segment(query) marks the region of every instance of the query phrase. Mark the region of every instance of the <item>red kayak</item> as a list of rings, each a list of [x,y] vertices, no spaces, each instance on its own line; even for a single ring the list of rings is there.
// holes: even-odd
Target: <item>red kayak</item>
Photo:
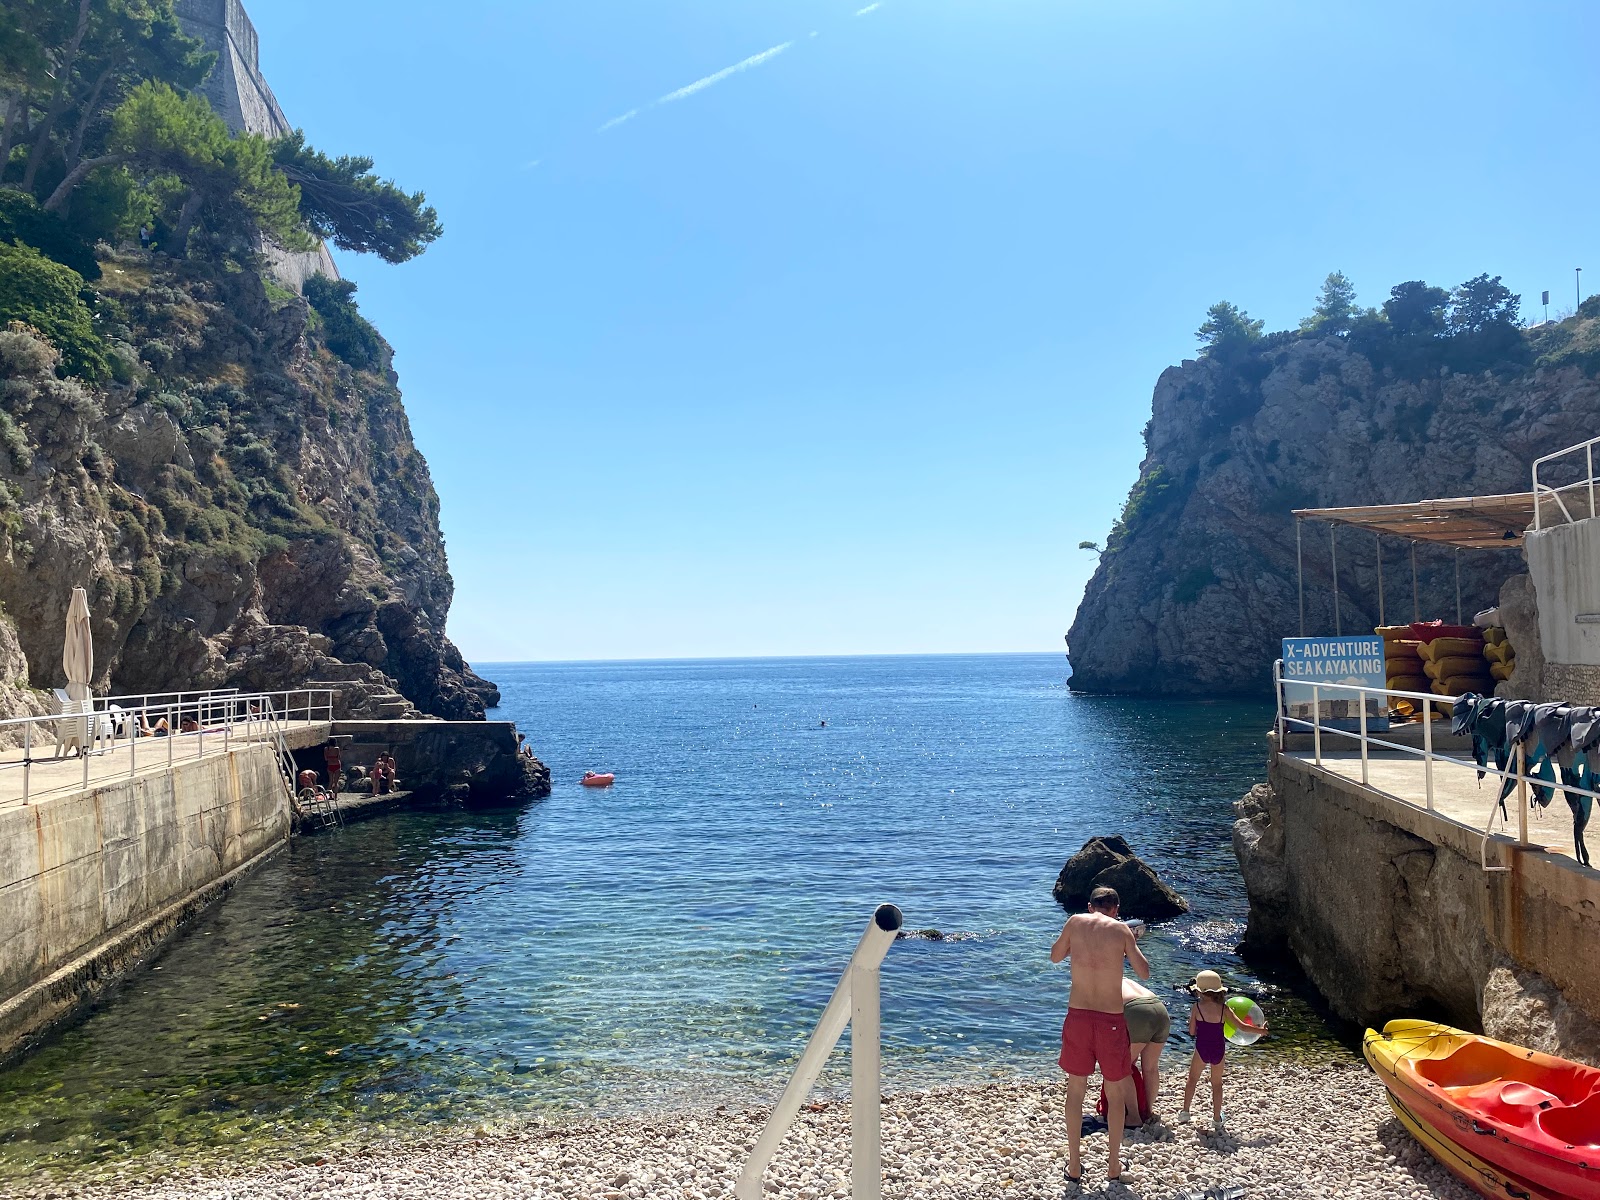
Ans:
[[[1366,1054],[1391,1092],[1419,1119],[1481,1160],[1548,1193],[1576,1200],[1600,1200],[1600,1070],[1438,1024],[1416,1021],[1391,1021],[1381,1035],[1368,1031]]]
[[[582,786],[594,788],[612,787],[615,781],[614,773],[596,773],[591,771],[585,773],[581,781]]]

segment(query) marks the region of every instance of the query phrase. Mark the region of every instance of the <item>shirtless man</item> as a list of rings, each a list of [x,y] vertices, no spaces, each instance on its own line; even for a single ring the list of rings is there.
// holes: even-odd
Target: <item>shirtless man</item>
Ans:
[[[1134,932],[1117,919],[1120,900],[1114,889],[1100,886],[1091,893],[1087,912],[1070,917],[1049,952],[1053,964],[1070,958],[1072,967],[1069,1011],[1063,1025],[1060,1065],[1069,1078],[1065,1108],[1068,1132],[1068,1182],[1078,1183],[1082,1175],[1080,1152],[1084,1101],[1090,1075],[1098,1062],[1106,1087],[1109,1131],[1108,1182],[1120,1182],[1122,1171],[1120,1156],[1127,1104],[1132,1097],[1130,1040],[1125,1019],[1122,983],[1125,960],[1142,980],[1150,977],[1150,965],[1136,944]]]

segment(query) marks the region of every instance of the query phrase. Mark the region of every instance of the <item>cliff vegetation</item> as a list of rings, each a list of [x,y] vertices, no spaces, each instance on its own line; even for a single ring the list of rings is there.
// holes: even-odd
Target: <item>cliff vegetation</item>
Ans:
[[[17,0],[0,35],[0,606],[0,701],[37,704],[29,689],[59,684],[61,629],[71,587],[90,588],[98,687],[124,692],[224,685],[274,689],[324,681],[340,687],[350,715],[479,717],[498,697],[443,635],[452,592],[429,469],[413,444],[387,344],[357,308],[352,282],[313,278],[302,296],[272,280],[268,251],[312,249],[322,240],[399,263],[422,252],[442,231],[425,198],[377,177],[367,157],[330,157],[309,146],[302,132],[276,141],[229,130],[195,89],[213,58],[182,32],[168,0]]]

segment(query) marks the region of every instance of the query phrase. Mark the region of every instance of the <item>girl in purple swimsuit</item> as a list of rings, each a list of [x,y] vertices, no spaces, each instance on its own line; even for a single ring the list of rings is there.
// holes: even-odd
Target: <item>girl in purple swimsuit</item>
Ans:
[[[1180,1124],[1190,1121],[1190,1108],[1202,1071],[1209,1069],[1215,1132],[1221,1136],[1225,1131],[1222,1097],[1223,1064],[1226,1046],[1223,1024],[1227,1013],[1225,1005],[1226,992],[1219,974],[1209,970],[1198,973],[1192,985],[1197,995],[1189,1020],[1189,1032],[1194,1040],[1195,1050],[1191,1060],[1182,1108],[1177,1117]]]

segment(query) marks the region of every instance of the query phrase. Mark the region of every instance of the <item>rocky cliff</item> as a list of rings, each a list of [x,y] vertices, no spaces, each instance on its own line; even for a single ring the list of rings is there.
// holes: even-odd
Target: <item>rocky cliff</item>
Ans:
[[[1068,635],[1073,688],[1086,691],[1161,694],[1265,693],[1281,637],[1299,633],[1294,508],[1404,502],[1430,498],[1526,490],[1533,458],[1600,434],[1600,395],[1589,345],[1600,335],[1600,319],[1588,316],[1522,335],[1513,355],[1486,371],[1459,371],[1423,355],[1396,363],[1337,336],[1271,335],[1228,355],[1212,355],[1165,370],[1156,386],[1144,460],[1123,514],[1107,542]],[[1343,632],[1369,631],[1379,622],[1377,550],[1372,534],[1343,529],[1338,535],[1339,624]],[[1304,526],[1306,634],[1331,634],[1336,630],[1328,527],[1310,522]],[[1462,610],[1468,615],[1495,602],[1506,578],[1525,568],[1515,552],[1461,551]],[[1418,550],[1420,616],[1456,618],[1455,552],[1431,547]],[[1386,614],[1389,621],[1413,619],[1412,578],[1407,544],[1386,538],[1383,548]]]
[[[387,348],[372,331],[366,355],[330,350],[329,325],[303,299],[268,284],[251,271],[178,261],[163,255],[126,252],[105,259],[93,302],[97,329],[111,349],[117,381],[97,388],[61,374],[56,352],[36,331],[18,325],[0,334],[0,659],[7,673],[0,698],[27,703],[20,685],[44,688],[62,683],[61,632],[72,586],[89,587],[99,689],[122,693],[227,686],[270,690],[326,681],[341,689],[343,715],[395,717],[416,711],[454,719],[480,718],[499,695],[472,671],[443,633],[453,591],[427,465],[414,446]]]

